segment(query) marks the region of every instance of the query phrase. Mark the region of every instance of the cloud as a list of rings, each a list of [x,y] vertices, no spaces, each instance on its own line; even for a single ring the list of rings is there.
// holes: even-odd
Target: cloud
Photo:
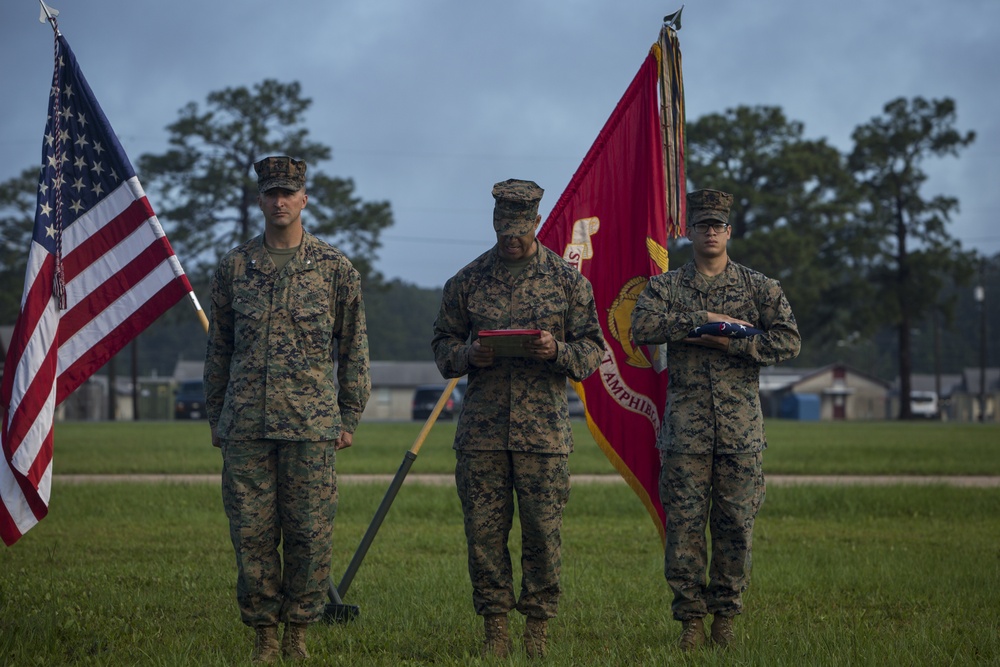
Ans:
[[[490,187],[507,177],[531,178],[546,187],[541,213],[549,212],[654,42],[667,7],[651,0],[564,2],[513,0],[503,3],[385,0],[212,3],[177,0],[161,3],[52,0],[61,11],[60,24],[98,98],[131,157],[166,149],[167,127],[187,102],[203,105],[207,93],[233,86],[251,86],[267,78],[302,82],[304,96],[314,99],[308,117],[311,138],[333,147],[333,161],[319,166],[328,173],[354,179],[360,197],[391,202],[397,224],[385,234],[381,271],[424,286],[438,286],[492,242]],[[1000,251],[1000,235],[991,221],[1000,206],[1000,116],[1000,89],[993,85],[1000,49],[990,31],[1000,23],[1000,2],[973,0],[947,6],[931,1],[849,0],[834,5],[781,0],[764,3],[720,0],[687,5],[680,34],[689,120],[740,105],[779,105],[790,120],[803,121],[807,138],[822,138],[846,152],[853,128],[879,114],[884,104],[897,97],[954,98],[958,106],[958,128],[977,131],[977,141],[958,157],[928,163],[927,193],[958,196],[962,208],[950,230],[966,245],[991,254]],[[51,30],[37,23],[37,5],[19,0],[0,5],[0,61],[6,63],[0,107],[0,178],[8,178],[38,163],[52,67]]]

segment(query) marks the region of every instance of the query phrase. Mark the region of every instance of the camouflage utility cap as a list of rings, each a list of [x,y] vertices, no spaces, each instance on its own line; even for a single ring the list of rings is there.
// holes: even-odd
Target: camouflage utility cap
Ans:
[[[523,236],[535,232],[539,203],[544,190],[534,182],[514,179],[509,179],[494,185],[492,192],[495,199],[494,218],[494,229],[499,234],[511,236]]]
[[[285,156],[274,156],[265,158],[255,163],[254,168],[258,176],[258,184],[259,192],[263,193],[275,188],[280,188],[292,191],[301,190],[305,185],[305,179],[306,165],[304,161],[298,160]]]
[[[728,224],[729,211],[733,201],[733,195],[721,191],[706,189],[702,189],[687,194],[688,224],[692,225],[705,220],[716,220]]]

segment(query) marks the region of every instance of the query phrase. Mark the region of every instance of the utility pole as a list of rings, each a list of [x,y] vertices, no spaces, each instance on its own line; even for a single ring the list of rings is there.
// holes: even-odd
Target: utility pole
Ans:
[[[932,313],[933,341],[933,361],[935,380],[935,393],[937,397],[938,405],[938,413],[935,418],[942,419],[944,415],[942,408],[942,390],[941,337],[941,322],[942,316],[939,309],[936,306]]]
[[[137,336],[130,342],[132,394],[131,394],[133,414],[133,420],[137,422],[140,418],[140,393],[138,363],[138,344],[139,336]]]
[[[974,289],[974,299],[978,305],[980,318],[980,365],[979,408],[979,422],[985,422],[986,408],[986,363],[987,349],[986,326],[985,281],[985,258],[980,258],[979,283]]]

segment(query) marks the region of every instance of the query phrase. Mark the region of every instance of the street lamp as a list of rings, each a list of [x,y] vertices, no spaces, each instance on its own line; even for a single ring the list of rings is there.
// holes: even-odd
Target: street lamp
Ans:
[[[983,283],[983,265],[981,262],[980,271],[980,283],[974,287],[974,299],[978,306],[980,317],[980,367],[979,406],[980,410],[979,415],[979,421],[984,423],[986,408],[986,354],[987,344],[986,340],[985,289]]]

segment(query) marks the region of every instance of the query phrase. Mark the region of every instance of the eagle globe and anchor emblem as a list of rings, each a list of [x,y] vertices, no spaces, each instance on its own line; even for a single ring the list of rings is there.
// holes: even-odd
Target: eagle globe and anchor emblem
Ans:
[[[636,345],[631,334],[631,317],[636,301],[648,282],[648,277],[639,275],[631,278],[622,286],[608,310],[607,321],[607,330],[610,335],[620,346],[628,365],[642,369],[655,367],[659,370],[664,361],[662,346],[650,347],[654,359],[651,361],[641,347]],[[581,218],[574,223],[570,241],[566,246],[563,255],[564,259],[582,272],[583,261],[593,258],[594,248],[591,238],[600,228],[600,222],[597,217]],[[661,272],[666,272],[668,265],[668,250],[652,238],[647,237],[646,241],[647,251]]]

